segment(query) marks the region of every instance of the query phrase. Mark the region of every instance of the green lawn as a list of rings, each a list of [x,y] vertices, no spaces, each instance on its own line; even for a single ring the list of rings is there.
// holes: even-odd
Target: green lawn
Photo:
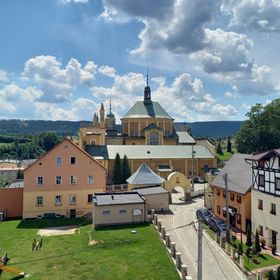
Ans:
[[[80,219],[57,219],[55,220],[47,220],[23,222],[17,221],[8,221],[0,224],[0,255],[2,256],[6,251],[11,259],[9,265],[22,270],[26,273],[30,274],[28,279],[49,279],[53,280],[58,279],[100,279],[104,280],[109,279],[171,279],[179,279],[177,272],[155,230],[153,225],[130,226],[103,228],[91,232],[91,224],[86,224],[84,220]],[[48,226],[66,225],[68,224],[80,224],[80,232],[73,235],[55,236],[43,238],[43,247],[41,251],[31,252],[32,239],[36,237],[37,229]],[[92,247],[88,247],[88,233],[90,232],[93,239],[98,241],[98,244]],[[1,276],[1,280],[8,279],[15,279],[13,274],[4,271]],[[138,234],[131,234],[131,229],[136,229]]]

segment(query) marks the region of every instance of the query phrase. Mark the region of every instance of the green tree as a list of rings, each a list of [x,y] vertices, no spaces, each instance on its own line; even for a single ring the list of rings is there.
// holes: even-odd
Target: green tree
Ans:
[[[216,147],[217,151],[217,154],[223,155],[224,154],[223,151],[220,140],[217,145],[217,149]]]
[[[250,225],[247,226],[246,235],[246,245],[249,247],[253,246],[252,245],[252,237],[251,239],[252,234]]]
[[[131,172],[127,156],[125,155],[122,161],[122,183],[126,183],[126,180],[131,176]]]
[[[256,230],[255,241],[255,247],[254,245],[255,249],[255,251],[258,255],[261,251],[261,248],[259,238],[259,234],[258,230]]]
[[[59,142],[59,138],[54,133],[50,132],[44,132],[38,135],[38,143],[41,148],[45,151],[49,151],[51,149]]]
[[[270,270],[268,273],[268,280],[276,280],[276,277],[274,272],[272,271],[274,270]]]
[[[228,136],[227,145],[227,152],[232,153],[232,145],[231,141],[230,136]]]
[[[280,266],[278,266],[276,273],[276,280],[280,280]]]
[[[121,184],[122,182],[122,166],[120,156],[117,152],[114,162],[113,173],[113,183],[116,184]]]
[[[16,180],[17,179],[24,179],[24,174],[22,170],[18,169],[17,174]]]
[[[280,99],[277,99],[266,105],[257,104],[251,108],[251,111],[246,114],[248,119],[244,122],[238,133],[236,137],[236,144],[237,148],[240,153],[244,153],[261,152],[271,149],[278,148],[280,145]]]

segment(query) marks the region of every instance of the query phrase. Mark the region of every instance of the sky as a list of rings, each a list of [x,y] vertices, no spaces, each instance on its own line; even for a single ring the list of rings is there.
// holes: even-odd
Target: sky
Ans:
[[[252,105],[259,103],[266,104],[279,97],[280,91],[280,81],[278,77],[280,66],[280,0],[96,0],[0,0],[0,118],[59,120],[91,120],[94,112],[98,112],[102,101],[108,113],[109,100],[112,100],[112,110],[118,121],[136,101],[142,100],[148,69],[152,100],[158,101],[175,120],[188,122],[222,120],[244,120]]]

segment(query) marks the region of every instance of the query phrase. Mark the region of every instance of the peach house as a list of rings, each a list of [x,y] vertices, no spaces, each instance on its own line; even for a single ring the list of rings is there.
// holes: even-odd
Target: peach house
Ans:
[[[212,182],[211,185],[213,189],[213,211],[214,215],[225,220],[226,220],[226,192],[224,178],[224,176],[227,172],[228,178],[228,191],[229,213],[230,223],[231,227],[234,227],[245,232],[249,223],[251,226],[251,191],[252,179],[251,166],[244,159],[249,156],[246,154],[234,154],[225,166]]]
[[[25,169],[24,174],[23,216],[23,219],[27,219],[47,217],[57,217],[61,216],[70,217],[80,217],[92,213],[92,194],[95,192],[101,192],[105,190],[106,171],[104,167],[92,157],[76,145],[70,139],[65,139],[51,150]]]

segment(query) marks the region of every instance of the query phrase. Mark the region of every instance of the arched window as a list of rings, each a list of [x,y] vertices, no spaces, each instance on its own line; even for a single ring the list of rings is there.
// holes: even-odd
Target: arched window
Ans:
[[[149,140],[149,145],[159,145],[159,137],[158,133],[154,132],[153,131],[150,135]]]

